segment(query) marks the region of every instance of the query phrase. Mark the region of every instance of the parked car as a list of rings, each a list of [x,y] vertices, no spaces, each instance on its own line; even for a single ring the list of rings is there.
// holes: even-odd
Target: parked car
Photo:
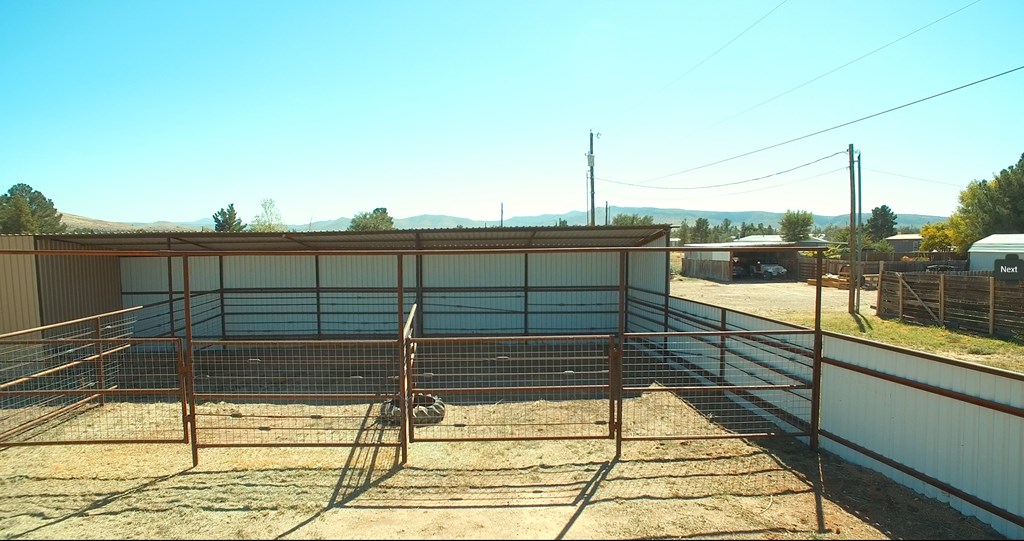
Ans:
[[[938,264],[934,264],[926,267],[926,272],[932,273],[937,272],[946,272],[955,271],[956,267],[950,265]]]
[[[760,274],[765,278],[771,279],[772,278],[783,277],[787,274],[787,269],[781,265],[770,263],[760,265]]]

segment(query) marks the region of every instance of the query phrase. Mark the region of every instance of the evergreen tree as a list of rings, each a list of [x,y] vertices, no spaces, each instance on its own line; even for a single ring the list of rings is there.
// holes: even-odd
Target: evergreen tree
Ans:
[[[897,217],[888,206],[884,205],[872,209],[871,214],[865,225],[866,235],[871,242],[876,242],[896,234],[896,229],[895,229]]]
[[[214,231],[221,232],[237,232],[244,231],[246,227],[237,215],[232,202],[226,209],[222,208],[212,215],[215,225]]]
[[[62,221],[63,215],[58,213],[52,201],[27,184],[21,183],[12,186],[5,195],[0,195],[0,233],[23,234],[38,234],[61,233],[66,231],[67,227]]]

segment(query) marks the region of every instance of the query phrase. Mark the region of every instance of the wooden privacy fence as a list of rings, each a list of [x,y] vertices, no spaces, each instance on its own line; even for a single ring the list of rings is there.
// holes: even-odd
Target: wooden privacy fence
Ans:
[[[1010,282],[994,279],[989,271],[980,271],[976,273],[954,273],[894,272],[884,271],[880,279],[876,312],[879,317],[893,317],[926,324],[973,331],[991,335],[1015,338],[1024,336],[1024,282]]]
[[[898,260],[865,260],[859,262],[860,275],[873,275],[885,271],[912,272],[925,271],[928,266],[939,264],[951,266],[960,271],[967,270],[967,260],[938,259],[928,260],[902,261]],[[799,255],[797,259],[797,280],[802,281],[815,278],[815,270],[816,262],[814,257]],[[825,259],[823,262],[825,274],[840,275],[844,267],[849,268],[850,263],[848,259]]]

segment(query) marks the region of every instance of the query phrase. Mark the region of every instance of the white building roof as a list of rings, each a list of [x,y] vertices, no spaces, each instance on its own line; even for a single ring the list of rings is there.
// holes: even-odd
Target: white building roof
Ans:
[[[1003,253],[1020,252],[1024,251],[1024,234],[994,234],[979,240],[974,243],[969,250],[969,252],[980,253]]]

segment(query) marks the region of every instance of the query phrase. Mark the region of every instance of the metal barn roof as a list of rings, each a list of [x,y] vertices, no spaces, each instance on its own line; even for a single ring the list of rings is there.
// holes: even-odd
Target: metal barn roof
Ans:
[[[69,250],[165,251],[209,251],[213,252],[256,251],[378,250],[382,251],[476,249],[569,248],[584,247],[639,247],[669,235],[670,225],[643,226],[470,228],[374,231],[304,232],[255,233],[245,232],[166,232],[35,235],[37,239],[64,242]]]
[[[1024,251],[1024,234],[994,234],[979,240],[974,243],[969,250],[969,253],[1018,253]]]

